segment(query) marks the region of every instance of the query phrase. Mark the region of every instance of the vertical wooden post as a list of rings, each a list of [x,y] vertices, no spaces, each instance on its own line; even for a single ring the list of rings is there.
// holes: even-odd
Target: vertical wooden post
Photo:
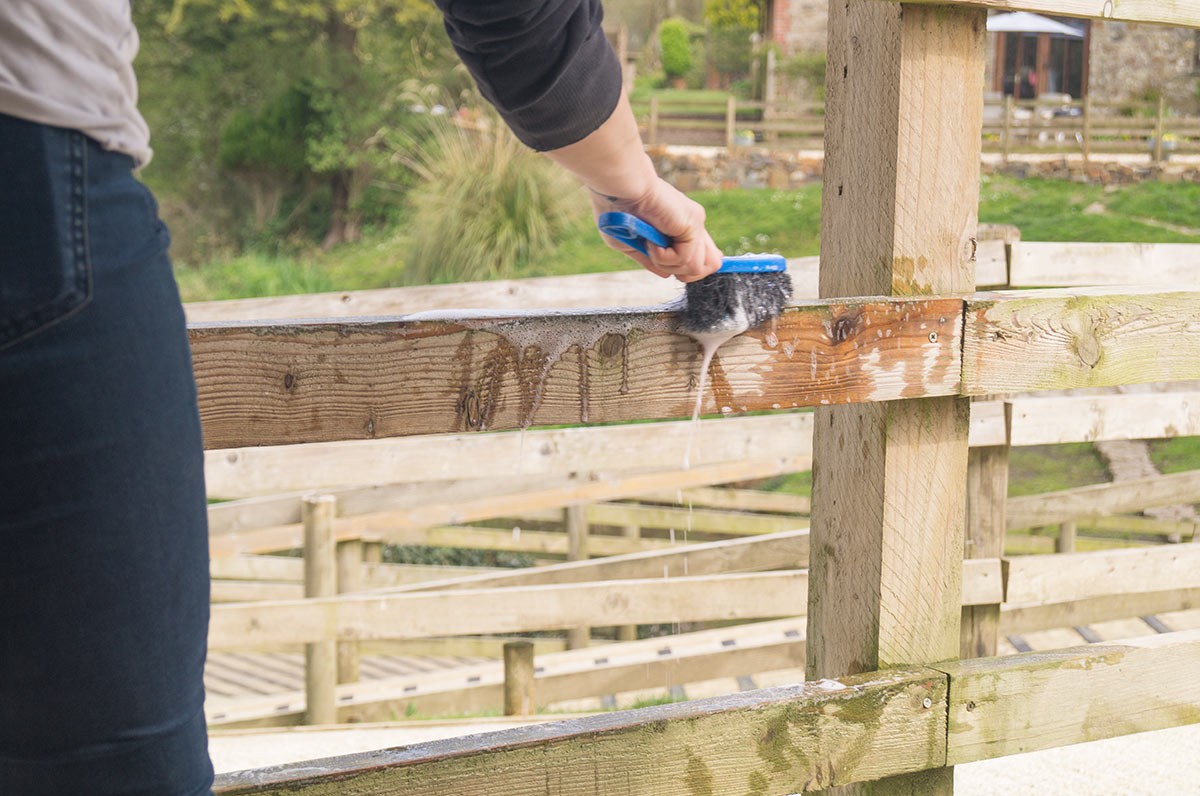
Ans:
[[[337,591],[337,566],[333,525],[336,512],[336,498],[330,495],[306,496],[302,503],[302,517],[304,532],[305,598],[335,596]],[[306,724],[327,724],[336,722],[337,642],[331,638],[323,641],[306,644],[306,666],[305,671],[306,693]]]
[[[1077,523],[1073,521],[1061,523],[1055,545],[1057,553],[1069,553],[1075,551],[1077,528]]]
[[[848,0],[829,4],[826,137],[820,294],[824,298],[858,295],[920,295],[973,290],[980,157],[986,14],[982,9],[895,5],[874,0]],[[953,658],[959,653],[969,405],[963,398],[939,398],[818,408],[816,415],[807,658],[809,680]],[[852,792],[937,795],[953,792],[953,770],[945,767],[856,787]],[[847,316],[846,323],[857,330],[858,320]]]
[[[584,560],[588,559],[588,536],[589,530],[585,505],[570,505],[564,511],[564,522],[568,538],[568,560],[573,561]],[[582,626],[568,630],[567,649],[576,649],[589,646],[590,637],[590,627]]]
[[[1003,556],[1006,525],[1006,509],[1009,474],[1009,446],[972,447],[969,452],[967,486],[967,509],[965,551],[966,558],[997,558]],[[993,656],[997,654],[999,634],[1000,604],[963,607],[962,612],[960,654],[962,658]],[[1011,404],[1005,403],[1006,441],[1011,427]]]
[[[364,589],[363,564],[364,543],[357,539],[338,542],[336,550],[337,564],[337,589],[339,594],[359,592]],[[337,647],[337,683],[357,682],[360,678],[360,644],[356,641],[339,641]]]
[[[769,47],[766,52],[765,67],[766,73],[765,77],[763,119],[768,122],[777,118],[776,95],[776,55],[774,47]],[[778,131],[769,128],[764,135],[765,140],[771,144],[777,143],[779,136]]]
[[[733,95],[727,96],[726,111],[726,147],[731,149],[734,147],[736,139],[736,99]]]
[[[1083,99],[1083,131],[1082,150],[1085,167],[1090,164],[1091,145],[1092,133],[1092,103],[1090,95],[1086,95]]]
[[[638,637],[638,629],[637,625],[624,625],[617,628],[617,641],[635,641]],[[641,534],[641,528],[636,525],[627,525],[623,527],[623,535],[627,538],[640,538]]]
[[[1002,140],[1002,155],[1003,163],[1008,164],[1011,150],[1014,101],[1012,95],[1006,95],[1004,99],[1004,114]]]
[[[535,712],[535,685],[534,644],[526,641],[506,642],[503,647],[504,682],[504,715],[531,715]]]
[[[1165,95],[1160,94],[1157,107],[1153,156],[1153,164],[1158,165],[1164,161],[1164,143],[1163,139],[1165,132],[1165,127],[1164,123],[1165,115]]]
[[[657,143],[659,119],[659,100],[657,94],[650,97],[648,129],[647,134],[647,146],[655,146]]]

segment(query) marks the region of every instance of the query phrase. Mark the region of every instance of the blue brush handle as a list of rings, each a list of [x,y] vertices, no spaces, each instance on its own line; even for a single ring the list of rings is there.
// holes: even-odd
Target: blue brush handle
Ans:
[[[598,217],[598,226],[601,232],[627,245],[648,256],[647,242],[663,248],[670,247],[672,240],[660,231],[638,217],[622,212],[605,212]],[[737,256],[724,257],[718,273],[761,273],[786,271],[786,259],[780,255],[774,254],[745,254]]]

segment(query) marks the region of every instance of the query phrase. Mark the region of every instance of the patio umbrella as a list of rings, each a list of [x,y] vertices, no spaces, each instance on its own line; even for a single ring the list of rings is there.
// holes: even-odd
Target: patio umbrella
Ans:
[[[1080,39],[1084,38],[1084,34],[1075,28],[1052,19],[1040,15],[1027,12],[1013,12],[999,14],[989,17],[987,21],[987,31],[992,32],[1045,33],[1061,37]]]

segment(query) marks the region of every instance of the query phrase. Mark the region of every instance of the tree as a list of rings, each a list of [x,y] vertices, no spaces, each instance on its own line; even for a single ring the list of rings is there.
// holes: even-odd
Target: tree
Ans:
[[[389,153],[378,143],[389,128],[407,122],[406,86],[452,74],[455,62],[441,26],[441,17],[429,0],[274,0],[252,3],[247,0],[144,0],[136,6],[145,55],[140,65],[145,110],[168,162],[184,161],[195,178],[187,188],[230,196],[228,177],[249,191],[265,213],[283,175],[294,167],[292,185],[320,185],[327,195],[324,246],[358,238],[363,220],[359,199],[372,178],[389,168]],[[303,124],[298,128],[281,112],[304,99]],[[265,140],[275,134],[302,139],[276,143]],[[257,124],[271,129],[272,135],[252,133]],[[212,163],[224,166],[225,173],[213,174]]]
[[[761,0],[705,0],[705,21],[708,28],[707,49],[710,65],[727,82],[735,76],[744,74],[748,69],[752,55],[752,36],[759,31],[761,15]]]
[[[662,22],[659,28],[659,40],[663,70],[668,80],[684,77],[691,69],[692,63],[687,22],[678,18],[668,18]]]

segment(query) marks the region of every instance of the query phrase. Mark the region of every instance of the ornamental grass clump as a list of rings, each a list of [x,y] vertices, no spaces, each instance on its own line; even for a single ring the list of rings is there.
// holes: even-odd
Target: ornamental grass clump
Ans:
[[[544,157],[526,148],[498,119],[486,117],[470,125],[460,120],[437,125],[416,156],[405,160],[421,176],[421,182],[409,193],[411,241],[405,281],[411,284],[462,282],[512,277],[522,267],[553,251],[566,228],[588,213],[586,196],[575,180]]]

